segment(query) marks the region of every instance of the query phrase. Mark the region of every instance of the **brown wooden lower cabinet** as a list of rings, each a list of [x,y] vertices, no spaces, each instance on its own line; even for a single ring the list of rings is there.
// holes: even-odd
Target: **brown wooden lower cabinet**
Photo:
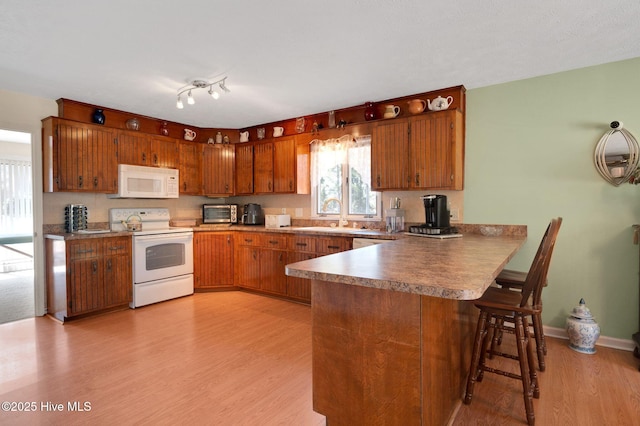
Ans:
[[[46,239],[47,289],[48,313],[62,321],[78,316],[119,308],[127,307],[132,298],[131,243],[131,237],[106,237],[73,240],[53,239]]]
[[[231,232],[194,232],[194,288],[202,290],[212,289],[229,288],[234,286],[234,234]]]
[[[239,232],[236,239],[235,260],[235,286],[281,296],[310,304],[311,298],[310,280],[286,276],[284,267],[288,264],[324,255],[352,249],[352,238],[345,237],[290,234],[271,232]]]

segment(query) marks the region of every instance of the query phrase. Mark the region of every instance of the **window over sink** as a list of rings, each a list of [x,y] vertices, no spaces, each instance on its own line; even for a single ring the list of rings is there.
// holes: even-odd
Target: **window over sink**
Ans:
[[[379,220],[381,216],[380,193],[372,190],[371,185],[371,135],[355,137],[347,134],[337,139],[315,140],[311,142],[311,179],[312,203],[311,210],[314,217],[341,218],[355,220],[361,220],[368,218]]]

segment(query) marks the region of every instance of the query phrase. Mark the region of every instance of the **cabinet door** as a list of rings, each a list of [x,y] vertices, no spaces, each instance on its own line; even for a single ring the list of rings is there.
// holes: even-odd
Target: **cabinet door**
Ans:
[[[260,270],[261,282],[260,289],[265,291],[282,295],[285,295],[287,291],[287,284],[285,270],[285,266],[287,263],[287,252],[283,250],[262,249],[260,252]]]
[[[105,290],[103,308],[129,304],[132,300],[132,289],[133,285],[132,274],[131,247],[131,238],[127,237],[119,237],[115,238],[105,238],[104,243],[104,286]]]
[[[202,173],[201,175],[203,157],[202,154],[202,145],[197,143],[189,142],[181,142],[179,145],[179,172],[180,187],[179,189],[181,194],[198,195],[202,195]]]
[[[147,135],[136,132],[119,131],[118,136],[118,164],[126,164],[148,166],[149,162],[150,143]]]
[[[254,177],[253,156],[254,148],[253,144],[240,144],[236,146],[235,166],[236,164],[236,190],[238,195],[253,194],[254,190],[253,181],[254,183]]]
[[[217,195],[224,196],[233,195],[235,191],[234,179],[235,163],[235,152],[234,145],[228,144],[211,144],[204,147],[203,174],[203,187],[204,195]]]
[[[240,287],[245,287],[249,288],[260,289],[260,248],[251,246],[239,246],[236,250],[235,269],[236,273],[235,280],[235,284]]]
[[[387,123],[378,123],[374,128],[372,133],[371,150],[371,183],[373,190],[394,189],[404,189],[408,188],[408,142],[409,138],[408,133],[408,122],[404,118]]]
[[[287,296],[306,302],[311,302],[311,280],[292,276],[286,276],[287,292]],[[316,257],[313,253],[289,252],[288,255],[288,264],[311,259]]]
[[[295,193],[296,189],[296,142],[294,137],[287,139],[281,139],[274,141],[273,148],[273,177],[274,193]]]
[[[175,169],[179,167],[179,162],[178,141],[169,137],[159,136],[150,136],[150,148],[151,152],[149,160],[149,166],[168,168],[173,168]]]
[[[70,268],[68,279],[68,316],[76,315],[91,312],[101,308],[104,302],[103,258],[98,257],[93,258],[84,258],[76,260],[72,260],[68,263]]]
[[[254,147],[254,193],[272,193],[274,189],[273,188],[273,142],[258,143]]]
[[[111,129],[63,120],[57,120],[57,127],[53,150],[56,154],[57,160],[56,175],[58,191],[78,191],[112,193],[117,192],[117,142],[115,135]]]
[[[234,285],[234,266],[233,235],[230,233],[204,232],[196,232],[194,236],[194,284],[195,288],[204,288],[227,287]]]
[[[462,189],[462,165],[463,155],[461,137],[461,114],[456,110],[448,110],[412,118],[409,149],[410,173],[411,180],[409,185],[413,189]]]

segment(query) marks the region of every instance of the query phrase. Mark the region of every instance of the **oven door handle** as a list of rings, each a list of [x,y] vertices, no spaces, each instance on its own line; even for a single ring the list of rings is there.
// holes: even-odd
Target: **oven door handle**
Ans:
[[[193,238],[193,232],[184,232],[182,233],[156,234],[152,235],[146,235],[134,236],[134,240],[139,242],[146,241],[162,240],[164,241],[178,239],[184,239],[185,237],[191,239]]]

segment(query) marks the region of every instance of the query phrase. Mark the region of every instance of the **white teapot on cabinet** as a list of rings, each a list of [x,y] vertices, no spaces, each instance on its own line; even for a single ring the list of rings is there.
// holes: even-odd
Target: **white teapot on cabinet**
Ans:
[[[448,95],[445,99],[440,96],[438,96],[432,101],[427,98],[427,105],[429,110],[438,111],[442,110],[446,110],[453,102],[453,97]]]

